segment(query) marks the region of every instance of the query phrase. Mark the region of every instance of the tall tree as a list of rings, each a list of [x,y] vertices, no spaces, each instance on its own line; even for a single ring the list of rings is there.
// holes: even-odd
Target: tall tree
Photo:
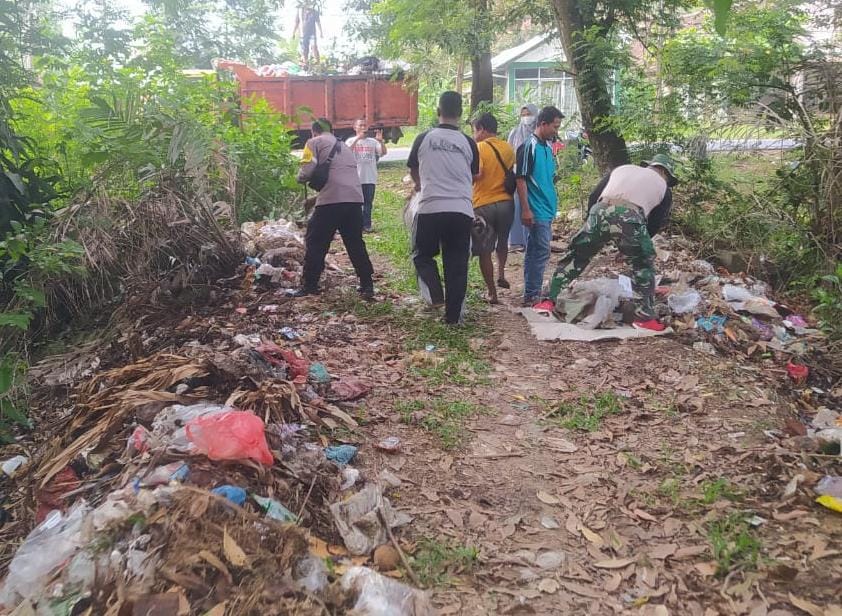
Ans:
[[[628,61],[628,53],[622,40],[630,35],[642,39],[641,32],[647,32],[654,27],[673,27],[677,22],[678,10],[687,3],[682,0],[551,0],[563,48],[574,78],[583,127],[588,131],[596,160],[602,171],[630,161],[625,141],[609,120],[613,111],[612,94],[612,74],[617,66]]]
[[[357,37],[365,41],[373,42],[376,52],[386,57],[408,59],[422,66],[429,65],[429,60],[437,52],[442,52],[454,58],[465,58],[470,60],[472,70],[471,109],[475,108],[481,101],[491,101],[493,96],[493,81],[491,69],[491,50],[493,37],[503,24],[494,14],[491,0],[471,0],[461,3],[450,0],[352,0],[348,5],[365,14],[365,18],[356,22],[352,27]]]

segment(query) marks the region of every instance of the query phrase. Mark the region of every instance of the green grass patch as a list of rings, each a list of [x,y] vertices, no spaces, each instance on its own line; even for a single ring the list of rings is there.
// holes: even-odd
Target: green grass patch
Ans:
[[[703,505],[710,505],[721,499],[725,499],[733,501],[740,501],[743,497],[743,493],[734,486],[726,478],[719,478],[715,480],[707,480],[700,485],[702,495],[700,500]]]
[[[717,565],[717,576],[724,576],[734,570],[751,570],[757,567],[761,547],[761,543],[752,533],[752,529],[742,514],[735,512],[723,518],[710,522],[707,526],[707,535],[713,557]]]
[[[423,429],[436,437],[443,449],[453,449],[459,446],[464,442],[466,434],[464,425],[467,420],[481,413],[482,409],[476,405],[463,400],[452,400],[441,398],[433,398],[426,402],[418,399],[395,402],[393,409],[400,415],[402,423],[411,424],[415,413],[420,413],[423,417],[420,421],[420,425]]]
[[[603,392],[599,394],[588,396],[582,396],[575,402],[563,402],[544,417],[549,420],[566,429],[594,432],[600,429],[603,421],[607,416],[621,413],[623,409],[622,399],[612,392]]]
[[[473,547],[461,546],[457,544],[429,539],[421,539],[411,561],[411,566],[421,582],[425,587],[446,585],[450,583],[453,576],[470,572],[478,562],[478,550]]]

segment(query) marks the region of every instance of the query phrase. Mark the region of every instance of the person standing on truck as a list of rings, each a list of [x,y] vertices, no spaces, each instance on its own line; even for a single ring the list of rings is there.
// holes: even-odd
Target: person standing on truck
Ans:
[[[473,218],[473,177],[479,173],[479,155],[475,141],[460,131],[459,125],[462,114],[462,97],[458,92],[446,91],[439,97],[438,112],[439,125],[418,135],[413,144],[407,163],[420,200],[413,233],[413,260],[420,285],[426,287],[433,305],[445,305],[445,323],[458,326],[461,322],[467,288]],[[440,251],[442,255],[445,288],[443,289],[438,266],[434,258]]]
[[[496,119],[491,113],[484,113],[473,121],[474,136],[479,154],[479,173],[474,179],[473,199],[474,215],[483,219],[485,225],[474,225],[472,242],[474,255],[478,256],[480,268],[487,287],[489,304],[498,304],[497,287],[507,289],[511,287],[505,276],[505,266],[507,261],[509,232],[514,218],[514,204],[513,200],[514,182],[512,167],[515,161],[515,152],[509,144],[497,137],[498,124]],[[498,268],[498,277],[495,285],[492,253],[496,253]],[[507,187],[507,181],[513,185]]]
[[[320,11],[318,5],[305,0],[299,4],[296,14],[296,18],[293,33],[293,39],[301,27],[301,42],[302,64],[305,69],[309,69],[309,59],[312,46],[313,58],[318,65],[320,60],[316,30],[318,27],[318,34],[323,37],[322,27],[320,20]]]
[[[319,293],[319,280],[325,265],[325,259],[336,231],[338,230],[360,283],[357,291],[366,299],[374,298],[373,269],[362,234],[362,217],[363,195],[357,172],[356,160],[350,149],[333,135],[331,123],[326,118],[320,118],[312,124],[312,137],[304,147],[298,179],[302,183],[310,181],[320,164],[328,164],[329,168],[326,182],[319,192],[315,202],[315,209],[308,223],[305,238],[305,254],[301,287],[292,293],[294,297],[302,297]]]
[[[357,168],[364,199],[363,216],[363,230],[368,233],[372,232],[372,211],[377,179],[377,164],[380,158],[388,152],[384,142],[382,130],[374,131],[374,138],[367,136],[367,125],[365,119],[357,119],[354,125],[355,135],[345,142],[353,152],[357,162]]]

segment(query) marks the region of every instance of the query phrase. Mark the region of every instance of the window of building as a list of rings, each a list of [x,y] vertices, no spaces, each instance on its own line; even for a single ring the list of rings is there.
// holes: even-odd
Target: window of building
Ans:
[[[555,105],[568,117],[578,112],[578,106],[572,77],[560,68],[554,67],[542,67],[538,68],[514,68],[515,85],[514,100],[533,102],[540,105],[549,104]]]

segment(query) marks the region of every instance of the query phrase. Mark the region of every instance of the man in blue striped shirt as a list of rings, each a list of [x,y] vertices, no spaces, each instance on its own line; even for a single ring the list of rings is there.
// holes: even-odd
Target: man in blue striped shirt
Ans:
[[[521,206],[521,220],[527,231],[526,249],[524,259],[524,285],[523,304],[528,307],[541,299],[544,271],[550,256],[550,243],[552,236],[552,224],[557,212],[558,201],[555,185],[556,166],[551,143],[557,136],[564,115],[557,107],[547,106],[539,112],[535,133],[517,149],[517,192]]]

